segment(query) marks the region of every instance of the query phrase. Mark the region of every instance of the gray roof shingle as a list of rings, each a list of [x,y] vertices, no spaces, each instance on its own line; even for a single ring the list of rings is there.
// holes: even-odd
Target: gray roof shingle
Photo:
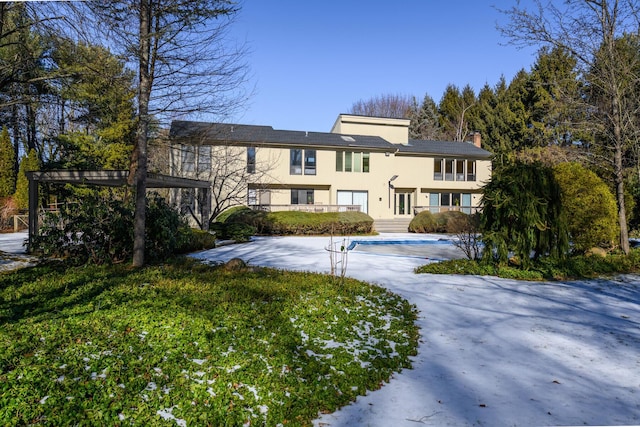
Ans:
[[[264,126],[184,121],[172,121],[170,133],[170,138],[179,142],[209,144],[222,143],[233,143],[257,145],[282,146],[334,147],[346,149],[350,147],[391,152],[397,152],[402,154],[452,156],[460,156],[478,158],[490,158],[491,152],[475,147],[472,143],[458,142],[410,140],[407,145],[393,144],[379,136],[348,135],[332,133],[277,130],[270,126]]]

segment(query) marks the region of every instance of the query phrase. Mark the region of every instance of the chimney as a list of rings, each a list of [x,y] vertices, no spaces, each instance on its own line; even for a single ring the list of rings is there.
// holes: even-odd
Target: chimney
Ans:
[[[483,148],[481,146],[481,133],[479,132],[474,132],[472,133],[473,139],[473,145],[479,148]]]

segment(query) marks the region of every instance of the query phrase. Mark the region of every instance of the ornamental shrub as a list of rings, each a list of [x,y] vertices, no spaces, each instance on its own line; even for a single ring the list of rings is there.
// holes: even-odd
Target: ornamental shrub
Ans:
[[[420,233],[458,233],[466,222],[468,215],[459,211],[447,211],[434,214],[426,210],[421,212],[420,212],[413,218],[408,227],[409,232]]]
[[[71,198],[60,207],[58,213],[50,213],[46,215],[38,235],[33,239],[31,251],[42,256],[65,258],[78,265],[89,263],[97,264],[125,262],[131,258],[133,249],[133,226],[134,210],[131,202],[125,202],[98,192],[91,192],[80,198]],[[185,220],[157,194],[151,194],[147,199],[146,229],[145,236],[145,256],[151,262],[161,261],[184,248],[191,236],[183,230],[188,228]]]
[[[607,248],[612,247],[619,234],[619,227],[617,219],[617,209],[616,200],[606,184],[592,171],[577,163],[562,163],[554,166],[554,176],[560,187],[562,199],[562,206],[567,218],[567,225],[573,250],[578,253],[584,253],[594,247],[600,247]]]
[[[253,234],[264,235],[331,235],[369,234],[373,230],[373,219],[367,214],[360,212],[340,212],[316,213],[293,211],[268,212],[252,210],[247,207],[233,210],[222,223],[218,222],[212,224],[212,229],[219,233],[222,238],[231,238],[228,231],[232,224],[243,224],[252,228],[235,228],[236,232],[240,230],[244,233],[252,230]]]

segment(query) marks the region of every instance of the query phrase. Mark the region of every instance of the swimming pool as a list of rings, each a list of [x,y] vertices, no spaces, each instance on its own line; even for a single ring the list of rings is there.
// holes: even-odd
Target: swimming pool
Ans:
[[[389,256],[416,257],[436,261],[451,259],[458,259],[467,258],[459,248],[455,246],[452,239],[360,239],[352,240],[348,246],[347,250],[365,254]]]

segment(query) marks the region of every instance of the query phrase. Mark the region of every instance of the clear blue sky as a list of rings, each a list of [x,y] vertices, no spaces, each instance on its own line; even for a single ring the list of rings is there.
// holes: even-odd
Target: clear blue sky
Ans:
[[[503,74],[508,83],[521,68],[529,70],[535,59],[535,49],[521,50],[508,46],[496,28],[496,24],[507,19],[494,8],[507,9],[516,4],[516,0],[387,0],[245,0],[230,35],[240,41],[246,41],[251,52],[246,59],[250,66],[256,91],[243,112],[232,119],[237,123],[272,126],[278,129],[328,132],[339,114],[347,112],[356,101],[386,94],[414,95],[421,101],[426,92],[438,103],[448,83],[461,88],[468,84],[477,92],[486,82],[493,87]]]

